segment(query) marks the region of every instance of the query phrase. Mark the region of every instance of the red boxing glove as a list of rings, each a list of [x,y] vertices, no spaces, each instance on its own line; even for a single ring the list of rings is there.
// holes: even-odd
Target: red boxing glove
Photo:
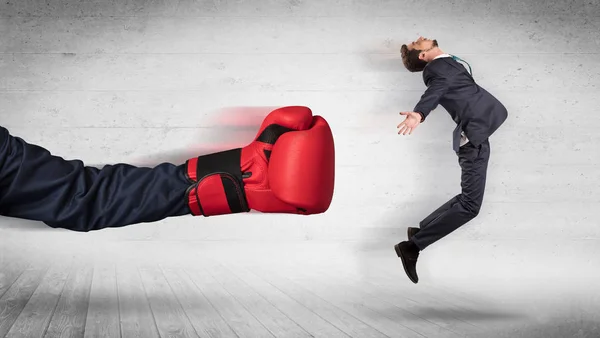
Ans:
[[[331,203],[334,189],[335,157],[333,136],[327,121],[320,116],[314,116],[309,108],[301,106],[290,106],[273,110],[263,121],[254,141],[245,147],[219,152],[190,159],[186,162],[187,176],[193,184],[188,191],[188,204],[192,214],[208,216],[247,212],[254,210],[265,213],[288,213],[309,215],[326,212]]]

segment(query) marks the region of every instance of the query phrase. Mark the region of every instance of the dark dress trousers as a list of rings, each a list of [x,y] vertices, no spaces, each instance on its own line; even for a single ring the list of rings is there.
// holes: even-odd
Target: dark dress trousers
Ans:
[[[461,168],[461,193],[455,196],[424,219],[420,224],[421,230],[411,238],[421,250],[449,234],[477,216],[482,205],[485,188],[487,168],[490,155],[489,137],[504,123],[508,116],[507,110],[501,102],[475,82],[473,78],[462,64],[450,57],[442,57],[430,61],[423,71],[423,79],[427,88],[413,111],[422,113],[424,121],[432,110],[441,105],[450,115],[457,125],[452,136],[453,149],[458,156],[458,161]],[[469,142],[461,147],[460,142],[462,132],[466,136]]]
[[[67,160],[53,155],[46,149],[26,142],[22,139],[11,135],[7,129],[0,126],[0,215],[31,220],[41,221],[51,227],[83,232],[111,227],[119,227],[138,223],[153,222],[169,217],[191,214],[187,205],[186,191],[191,184],[184,175],[183,165],[164,163],[152,168],[138,167],[127,164],[106,165],[101,169],[86,166],[79,160]]]

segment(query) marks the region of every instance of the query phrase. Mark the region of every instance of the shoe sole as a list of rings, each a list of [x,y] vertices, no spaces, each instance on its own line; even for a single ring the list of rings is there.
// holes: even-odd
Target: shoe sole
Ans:
[[[402,255],[398,244],[397,243],[394,247],[398,257],[401,258],[404,270],[408,278],[415,284],[419,283],[418,282],[418,281],[413,280],[413,279],[407,269],[405,259],[403,255]]]

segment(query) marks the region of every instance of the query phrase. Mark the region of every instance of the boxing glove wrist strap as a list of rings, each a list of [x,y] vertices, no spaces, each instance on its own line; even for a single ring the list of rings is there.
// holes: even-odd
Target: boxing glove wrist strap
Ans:
[[[186,161],[186,175],[193,184],[188,190],[188,204],[192,215],[196,216],[201,215],[208,216],[237,213],[246,212],[250,212],[245,194],[241,169],[240,164],[241,152],[241,148],[238,148],[193,158]]]

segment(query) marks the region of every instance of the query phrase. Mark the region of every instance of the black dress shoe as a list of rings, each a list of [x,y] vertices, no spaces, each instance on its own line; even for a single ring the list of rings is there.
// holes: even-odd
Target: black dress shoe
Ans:
[[[407,235],[409,240],[420,231],[420,228],[412,227],[408,227],[407,230]]]
[[[395,250],[399,258],[401,258],[405,272],[411,281],[416,284],[418,283],[418,276],[416,270],[416,265],[419,254],[419,250],[417,246],[411,241],[404,241],[395,245]]]

